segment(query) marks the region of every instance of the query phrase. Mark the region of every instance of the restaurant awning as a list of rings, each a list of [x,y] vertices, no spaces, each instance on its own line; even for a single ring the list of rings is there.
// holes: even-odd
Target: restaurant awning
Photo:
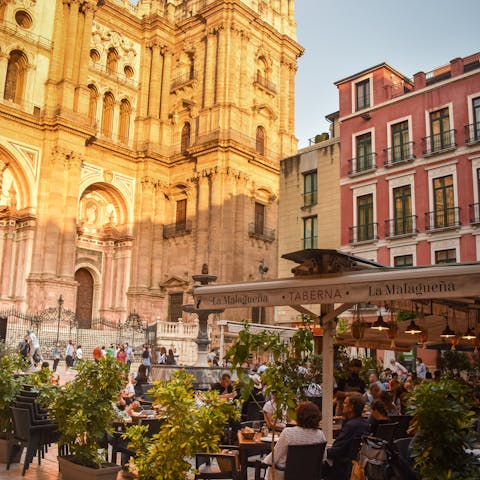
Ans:
[[[326,438],[331,442],[332,434],[330,426],[332,416],[333,380],[333,340],[335,333],[335,318],[346,310],[359,303],[379,304],[385,302],[411,307],[413,303],[426,306],[428,314],[425,318],[428,329],[441,329],[445,324],[445,312],[449,307],[456,312],[458,321],[469,318],[469,312],[480,309],[480,262],[471,263],[407,268],[392,268],[336,250],[307,249],[282,256],[299,264],[292,269],[293,277],[288,278],[197,287],[194,291],[195,308],[222,308],[276,306],[288,305],[300,312],[310,314],[321,322],[324,330],[323,345],[324,401],[322,406]],[[384,349],[390,341],[380,334],[375,334],[375,341],[385,343]],[[320,304],[320,314],[311,312],[307,306]],[[411,336],[411,345],[418,341]]]

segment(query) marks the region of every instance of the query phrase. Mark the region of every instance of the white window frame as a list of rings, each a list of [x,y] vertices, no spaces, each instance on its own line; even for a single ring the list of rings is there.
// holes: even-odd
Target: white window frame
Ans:
[[[454,121],[453,108],[453,104],[454,103],[450,102],[445,104],[436,106],[432,108],[425,111],[425,118],[426,136],[430,138],[432,134],[431,131],[430,114],[442,109],[448,108],[449,114],[450,125],[449,126],[449,130],[454,130]]]
[[[428,174],[429,201],[429,211],[434,211],[433,186],[433,180],[437,178],[452,175],[453,180],[454,194],[454,207],[459,207],[458,199],[457,176],[457,169],[456,171],[457,160],[440,166],[430,167],[426,167]]]
[[[412,207],[412,215],[416,215],[415,189],[415,181],[414,183],[415,172],[409,172],[393,177],[388,177],[389,199],[389,219],[393,219],[394,212],[393,191],[396,188],[405,186],[410,185],[411,189]]]
[[[352,193],[353,205],[353,226],[358,226],[357,219],[357,201],[358,197],[370,194],[373,194],[373,222],[376,223],[377,221],[376,193],[376,192],[376,181],[363,185],[351,187],[353,191]]]
[[[460,238],[447,238],[449,239],[435,240],[430,242],[431,256],[431,265],[435,265],[435,253],[442,250],[455,249],[456,253],[456,261],[457,263],[461,261],[460,254]]]
[[[352,109],[352,113],[365,111],[371,108],[375,105],[374,101],[373,92],[373,73],[369,74],[356,79],[352,84],[351,95]],[[369,86],[370,106],[359,110],[357,110],[356,105],[356,100],[357,84],[369,79]]]
[[[478,98],[480,97],[480,92],[478,92],[467,96],[468,117],[468,120],[469,118],[468,124],[473,124],[474,121],[473,116],[473,99]]]
[[[394,247],[390,248],[390,264],[393,268],[394,262],[395,257],[410,255],[412,255],[413,261],[413,265],[415,266],[417,265],[416,244],[412,245],[406,245]]]

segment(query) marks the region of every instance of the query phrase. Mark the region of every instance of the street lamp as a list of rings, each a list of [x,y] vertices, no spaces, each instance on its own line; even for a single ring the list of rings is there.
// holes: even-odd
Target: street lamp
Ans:
[[[56,342],[56,344],[58,344],[59,338],[59,334],[60,324],[62,312],[62,308],[64,301],[62,296],[61,293],[57,301],[58,306],[57,323]]]

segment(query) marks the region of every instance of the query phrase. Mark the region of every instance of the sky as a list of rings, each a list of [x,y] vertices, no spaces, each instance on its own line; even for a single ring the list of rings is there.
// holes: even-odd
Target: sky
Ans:
[[[480,51],[480,0],[310,0],[296,0],[295,13],[298,41],[305,49],[303,56],[299,58],[296,80],[296,92],[295,133],[299,140],[299,147],[307,146],[309,138],[328,130],[328,123],[324,116],[338,110],[338,92],[334,82],[385,61],[410,79],[418,71],[428,72],[441,65],[448,64],[451,59],[465,56]]]

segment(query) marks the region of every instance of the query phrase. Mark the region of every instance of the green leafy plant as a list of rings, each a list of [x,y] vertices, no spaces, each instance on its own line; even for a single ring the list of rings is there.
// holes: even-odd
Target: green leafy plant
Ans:
[[[440,361],[440,366],[442,370],[468,370],[472,367],[472,363],[470,357],[463,352],[453,350],[449,350],[444,352]]]
[[[473,480],[478,478],[478,465],[474,465],[474,456],[464,450],[472,447],[475,440],[475,435],[471,427],[474,414],[470,408],[471,400],[468,387],[460,382],[443,379],[437,382],[426,382],[416,387],[409,396],[409,402],[408,413],[413,416],[413,423],[411,428],[415,436],[412,444],[415,469],[424,480]]]
[[[10,407],[21,387],[22,378],[15,376],[15,373],[26,368],[26,363],[20,355],[16,354],[4,354],[0,359],[0,438],[7,438],[12,430]]]
[[[236,403],[218,398],[218,393],[213,391],[202,393],[200,405],[193,389],[192,384],[194,377],[182,369],[172,374],[170,380],[159,382],[149,392],[154,398],[154,403],[161,405],[163,421],[159,433],[149,437],[145,435],[147,427],[139,425],[130,427],[124,436],[129,439],[129,445],[134,448],[137,454],[128,467],[137,474],[137,480],[184,480],[191,469],[191,465],[186,459],[195,455],[196,452],[217,450],[223,432],[223,428],[229,418],[238,418],[239,412]]]
[[[245,323],[243,330],[239,332],[238,338],[226,353],[226,358],[236,372],[240,382],[243,400],[249,399],[253,388],[253,382],[243,367],[248,360],[251,352],[256,351],[262,351],[270,356],[271,361],[267,364],[267,368],[262,375],[262,382],[265,387],[265,394],[275,393],[276,409],[273,420],[276,422],[285,410],[291,418],[295,418],[295,400],[298,395],[302,396],[311,378],[305,376],[303,367],[322,364],[313,354],[313,332],[308,328],[299,328],[289,342],[283,341],[278,333],[265,330],[258,333],[252,333],[249,328],[249,324]],[[272,456],[275,432],[272,432]],[[274,457],[271,461],[274,465]]]
[[[417,312],[411,310],[399,309],[400,310],[396,311],[396,316],[397,322],[401,322],[408,321],[415,319],[417,316]]]
[[[61,434],[60,443],[64,445],[68,444],[72,453],[72,460],[80,464],[93,467],[100,467],[105,458],[97,448],[97,439],[102,437],[105,433],[111,431],[111,420],[113,416],[113,402],[125,381],[127,376],[127,365],[112,359],[101,358],[99,362],[84,361],[79,363],[76,377],[72,381],[65,384],[55,397],[49,408]]]

